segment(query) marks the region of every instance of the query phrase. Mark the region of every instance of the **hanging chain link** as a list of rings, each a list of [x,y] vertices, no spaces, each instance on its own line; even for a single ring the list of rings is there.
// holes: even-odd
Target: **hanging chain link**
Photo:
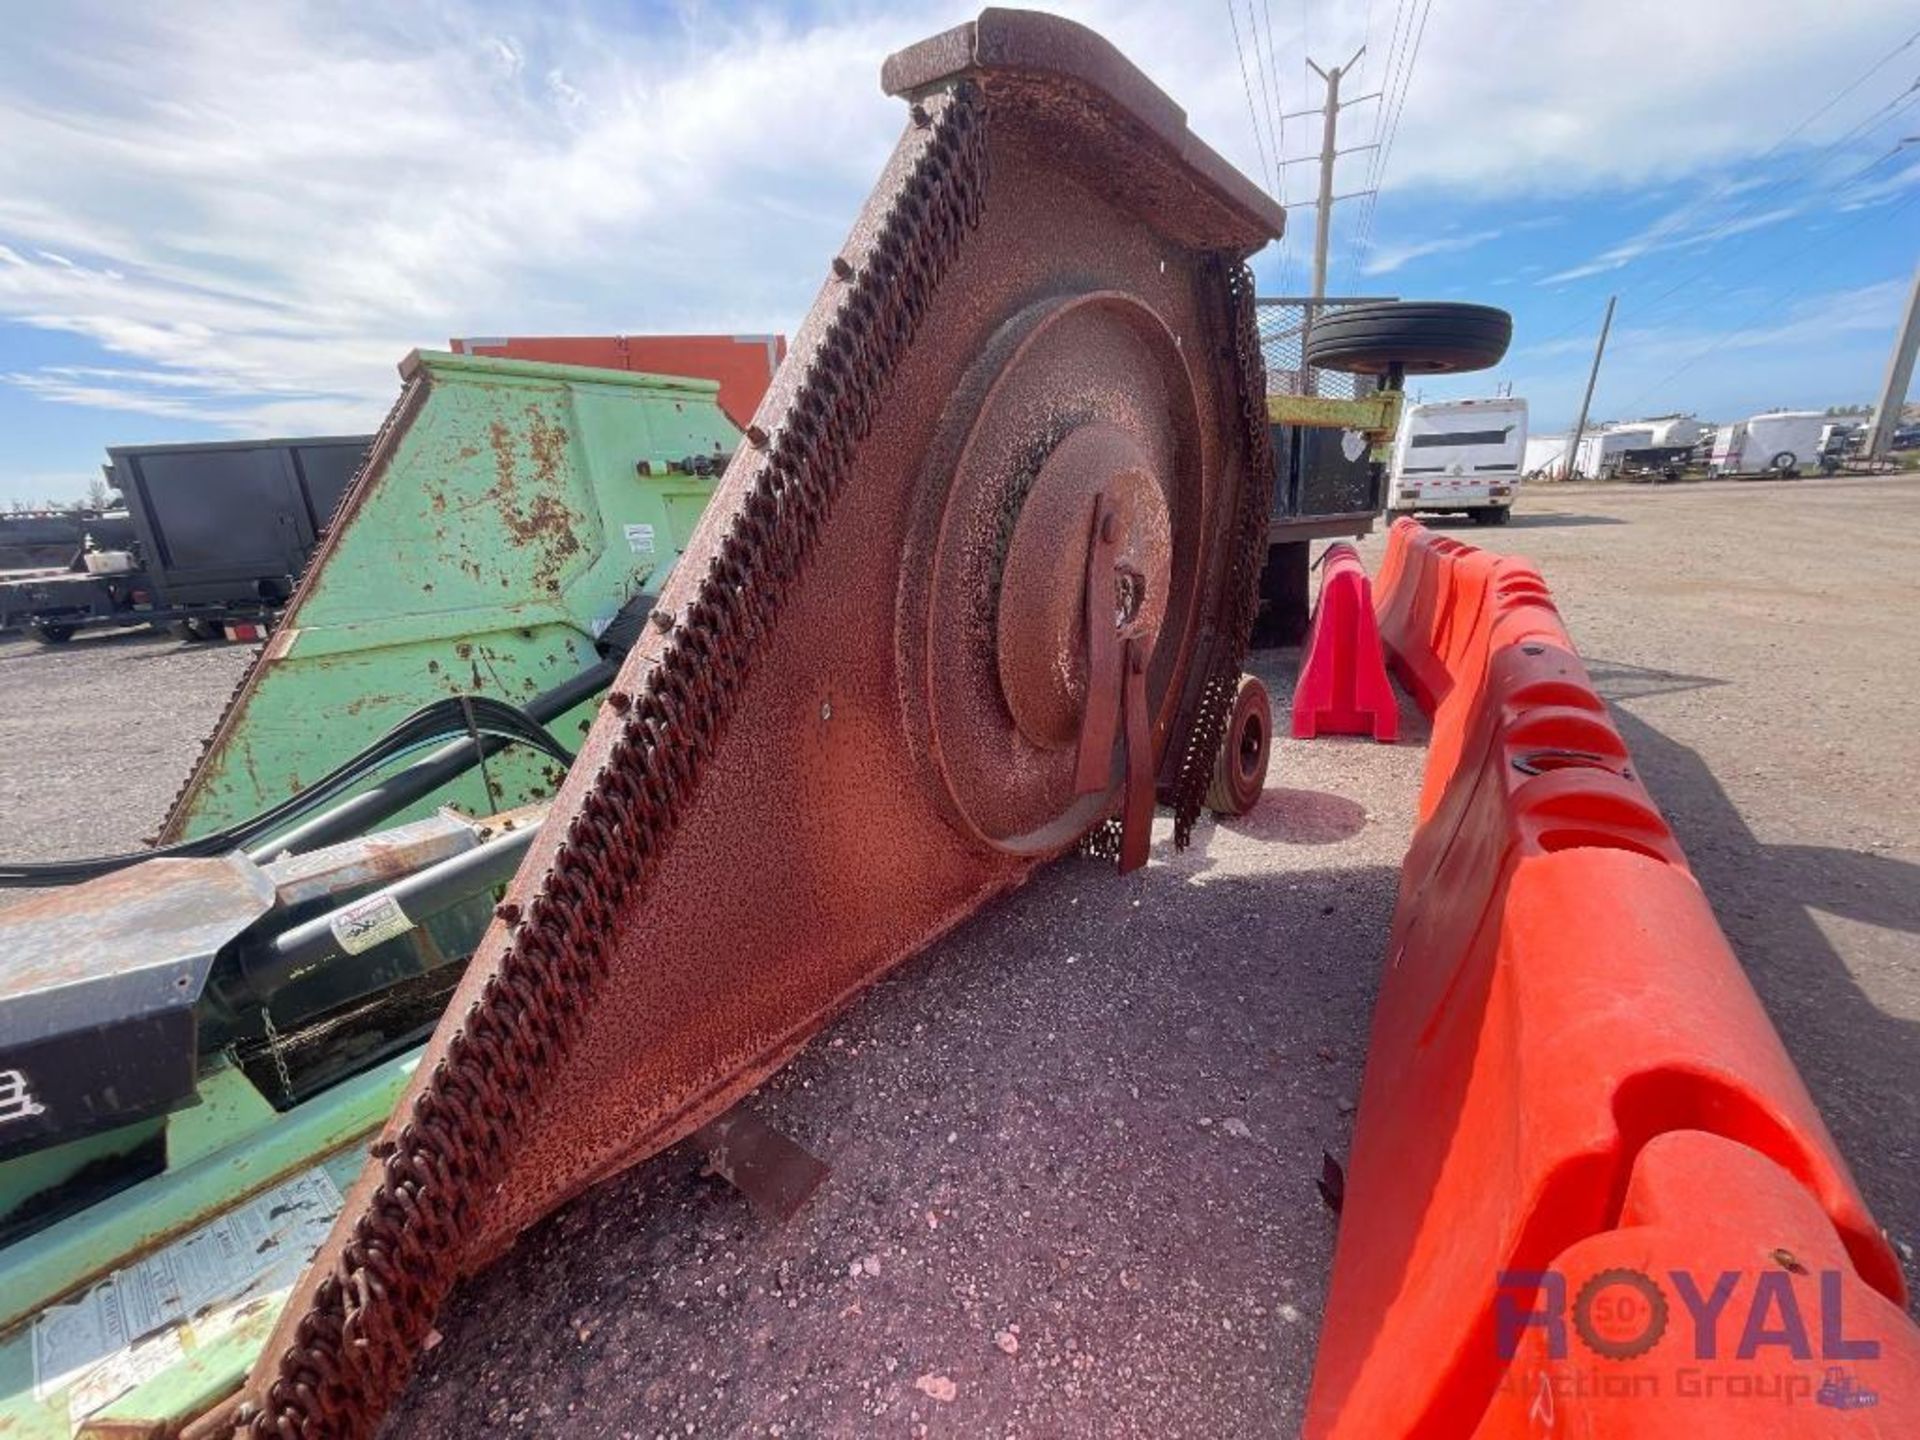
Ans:
[[[1204,684],[1174,783],[1174,842],[1184,849],[1202,808],[1235,699],[1258,606],[1258,585],[1267,550],[1273,455],[1265,405],[1266,375],[1258,330],[1253,273],[1244,262],[1222,258],[1233,326],[1232,381],[1237,387],[1243,438],[1237,513],[1230,539],[1229,571],[1214,620],[1213,667]]]

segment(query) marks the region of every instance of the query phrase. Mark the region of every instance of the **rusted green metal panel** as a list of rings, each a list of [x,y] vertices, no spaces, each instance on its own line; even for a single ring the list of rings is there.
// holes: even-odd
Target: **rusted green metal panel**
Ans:
[[[717,385],[704,381],[501,359],[416,351],[402,365],[403,393],[277,629],[241,686],[170,816],[166,838],[195,836],[245,817],[310,783],[421,705],[449,694],[482,693],[517,702],[570,678],[597,661],[595,638],[629,599],[658,590],[689,537],[740,434],[717,406]],[[500,753],[408,814],[449,803],[483,814],[549,795],[560,777],[551,761],[512,750]],[[552,727],[564,744],[577,743],[592,704]]]

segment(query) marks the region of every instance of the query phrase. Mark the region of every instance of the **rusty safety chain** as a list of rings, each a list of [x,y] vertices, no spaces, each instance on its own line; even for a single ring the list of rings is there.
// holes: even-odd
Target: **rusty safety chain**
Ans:
[[[382,1171],[297,1327],[264,1394],[235,1411],[237,1432],[251,1437],[352,1437],[371,1434],[405,1382],[458,1272],[463,1245],[544,1085],[574,1043],[606,969],[606,952],[619,917],[648,890],[790,592],[807,567],[818,535],[939,281],[982,216],[986,192],[986,113],[975,86],[963,85],[914,107],[913,160],[861,267],[847,280],[837,312],[776,434],[742,456],[758,470],[708,572],[637,696],[610,695],[608,704],[623,715],[621,734],[513,934],[508,950],[390,1140],[375,1147]]]
[[[1239,511],[1229,536],[1229,568],[1212,639],[1213,666],[1205,681],[1187,736],[1174,786],[1174,840],[1177,848],[1185,848],[1204,803],[1216,758],[1233,707],[1259,601],[1258,584],[1267,549],[1273,455],[1265,407],[1266,373],[1258,332],[1253,273],[1244,262],[1220,256],[1215,262],[1224,268],[1233,328],[1232,360],[1244,432],[1240,471]]]

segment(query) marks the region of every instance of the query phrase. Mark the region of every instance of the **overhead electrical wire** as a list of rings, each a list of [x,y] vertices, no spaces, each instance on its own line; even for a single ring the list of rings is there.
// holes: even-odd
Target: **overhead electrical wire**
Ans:
[[[1770,183],[1724,217],[1714,229],[1699,236],[1688,237],[1667,249],[1676,259],[1683,250],[1697,250],[1728,234],[1741,221],[1755,217],[1759,202],[1780,193],[1784,188],[1813,173],[1830,154],[1852,139],[1920,103],[1920,79],[1916,84],[1901,96],[1897,96],[1815,153],[1810,162],[1782,179]],[[1724,271],[1728,256],[1724,251],[1696,267],[1643,304],[1640,314],[1643,319],[1664,303],[1710,273]],[[1892,151],[1822,187],[1833,193],[1848,186],[1868,169],[1876,168]],[[1757,236],[1763,232],[1762,227],[1754,227],[1746,233]],[[1745,248],[1743,242],[1735,240],[1735,249]]]
[[[1405,62],[1405,49],[1413,27],[1411,16],[1419,6],[1419,0],[1413,0],[1413,8],[1404,0],[1399,0],[1394,9],[1394,25],[1386,45],[1386,58],[1380,66],[1380,103],[1373,113],[1373,135],[1367,161],[1367,198],[1354,228],[1357,237],[1366,226],[1379,199],[1379,192],[1373,183],[1380,167],[1380,140],[1386,136],[1386,120],[1394,107],[1394,96],[1400,87],[1400,70]],[[1348,288],[1352,288],[1356,263],[1353,250],[1347,250]]]
[[[1613,408],[1620,413],[1631,411],[1650,395],[1720,349],[1767,322],[1759,321],[1725,334],[1648,387]],[[1710,270],[1724,277],[1729,270],[1724,257],[1693,273],[1635,313],[1638,324],[1659,316],[1658,303],[1702,277]],[[1897,146],[1829,186],[1836,198],[1842,198],[1847,190],[1902,150]],[[1594,322],[1591,313],[1582,313],[1567,325],[1540,340],[1531,342],[1527,348],[1537,351]],[[1831,243],[1834,234],[1825,232],[1790,254],[1770,261],[1771,266],[1784,265]],[[1798,294],[1818,277],[1808,274],[1786,292],[1775,295],[1775,302]],[[1896,204],[1886,215],[1896,214],[1920,198],[1920,192]],[[1839,233],[1848,233],[1874,216],[1865,216],[1843,227]],[[1624,287],[1617,294],[1628,293]]]
[[[1688,242],[1690,246],[1709,243],[1748,215],[1762,201],[1804,176],[1841,145],[1892,112],[1896,113],[1920,98],[1920,78],[1912,86],[1887,101],[1838,136],[1812,153],[1808,162],[1785,177],[1771,181],[1739,202],[1715,230]],[[1894,58],[1920,43],[1920,29],[1915,30],[1835,91],[1770,144],[1751,164],[1759,166],[1776,155],[1791,141],[1890,63]],[[1699,204],[1704,206],[1731,192],[1733,180],[1724,180]],[[1654,304],[1690,282],[1689,278],[1655,298]],[[1634,255],[1624,263],[1633,264],[1643,257]]]
[[[1278,192],[1276,197],[1284,208],[1287,204],[1288,176],[1286,158],[1283,87],[1273,40],[1273,29],[1270,0],[1260,0],[1266,24],[1265,49],[1262,53],[1253,0],[1247,0],[1250,28],[1253,32],[1257,65],[1260,70],[1269,113],[1269,133],[1276,162]],[[1279,288],[1285,291],[1294,259],[1293,235],[1283,232],[1280,249]]]
[[[1245,53],[1241,42],[1232,0],[1226,0],[1226,6],[1256,143],[1269,194],[1277,194],[1278,186],[1273,165],[1269,160],[1260,120],[1259,111],[1254,99],[1253,85],[1247,69]]]
[[[1350,278],[1357,273],[1371,247],[1380,192],[1384,188],[1393,150],[1419,58],[1434,0],[1425,0],[1402,73],[1397,103],[1389,96],[1383,97],[1382,104],[1394,103],[1393,113],[1388,120],[1384,140],[1376,153],[1370,184],[1371,193],[1361,219],[1362,227],[1350,249]]]
[[[1810,163],[1756,191],[1727,215],[1715,230],[1687,243],[1688,249],[1710,243],[1745,216],[1757,202],[1811,171],[1826,155],[1883,118],[1892,118],[1920,100],[1920,79],[1914,85],[1884,103],[1813,154]],[[1752,163],[1759,164],[1779,153],[1791,140],[1861,87],[1900,54],[1920,43],[1920,29],[1916,29],[1835,91],[1781,135]],[[1657,314],[1657,307],[1713,270],[1725,268],[1723,256],[1694,269],[1647,302],[1646,308],[1636,312],[1636,321],[1644,320],[1650,312]],[[1592,314],[1582,313],[1562,328],[1527,347],[1535,350],[1552,344],[1592,322]],[[1687,361],[1660,384],[1683,373],[1712,350]],[[1718,185],[1705,204],[1731,190],[1731,180]],[[1619,296],[1631,295],[1636,281],[1615,287]],[[1866,172],[1858,171],[1838,183],[1843,188]],[[1638,396],[1623,408],[1630,409],[1644,397]],[[1736,332],[1717,343],[1724,344],[1742,332]],[[1889,157],[1883,155],[1869,170]],[[1627,263],[1633,263],[1642,257],[1634,256]],[[1677,259],[1678,249],[1671,252]]]
[[[1710,344],[1684,360],[1672,370],[1634,394],[1631,399],[1614,408],[1621,411],[1629,411],[1707,358],[1742,337],[1778,323],[1777,313],[1782,302],[1799,296],[1820,277],[1817,272],[1806,272],[1796,284],[1769,297],[1768,313],[1740,328],[1723,334]],[[1779,262],[1785,264],[1831,243],[1838,235],[1847,233],[1872,219],[1884,220],[1920,201],[1920,190],[1883,214],[1864,214],[1834,234],[1823,234]]]
[[[1420,0],[1398,0],[1380,90],[1381,99],[1376,110],[1364,187],[1365,199],[1352,231],[1353,242],[1348,246],[1346,256],[1346,288],[1351,292],[1356,282],[1362,243],[1369,243],[1380,191],[1378,184],[1384,150],[1384,142],[1397,97],[1402,88]]]

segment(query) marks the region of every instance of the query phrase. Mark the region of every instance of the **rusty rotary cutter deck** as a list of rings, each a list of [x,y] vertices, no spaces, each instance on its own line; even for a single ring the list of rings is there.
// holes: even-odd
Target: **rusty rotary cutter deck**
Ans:
[[[1171,804],[1182,839],[1210,779],[1252,616],[1270,465],[1245,257],[1280,232],[1280,209],[1191,135],[1181,111],[1096,34],[1047,16],[993,10],[889,60],[884,85],[911,104],[909,123],[660,603],[659,625],[635,648],[386,1131],[243,1393],[197,1428],[265,1435],[368,1435],[399,1391],[449,1290],[563,1200],[721,1115],[861,989],[1049,858],[1086,843],[1140,862],[1155,801]]]

